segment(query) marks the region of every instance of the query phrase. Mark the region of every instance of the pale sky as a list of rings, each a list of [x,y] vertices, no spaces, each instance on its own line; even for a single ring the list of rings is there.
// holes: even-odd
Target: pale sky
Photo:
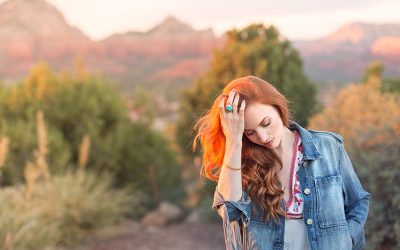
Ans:
[[[218,36],[230,28],[242,28],[251,23],[274,24],[284,36],[292,40],[320,38],[333,32],[340,27],[351,22],[386,23],[400,23],[400,0],[341,0],[329,1],[307,0],[186,0],[47,0],[62,12],[69,23],[79,28],[93,39],[102,39],[116,32],[137,31],[146,31],[170,15],[175,17],[197,29],[212,28]],[[1,4],[7,0],[0,0]]]

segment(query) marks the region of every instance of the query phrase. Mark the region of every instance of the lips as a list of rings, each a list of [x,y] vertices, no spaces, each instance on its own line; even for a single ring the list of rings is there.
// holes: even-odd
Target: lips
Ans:
[[[264,144],[264,145],[268,147],[272,147],[272,145],[273,139],[268,142]]]

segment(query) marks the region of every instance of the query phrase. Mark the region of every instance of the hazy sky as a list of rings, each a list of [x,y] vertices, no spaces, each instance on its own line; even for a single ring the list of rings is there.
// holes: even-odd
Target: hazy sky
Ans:
[[[167,15],[172,15],[198,29],[211,27],[218,35],[232,27],[241,28],[253,22],[269,24],[274,24],[282,34],[290,39],[313,39],[329,34],[341,26],[351,22],[392,23],[400,23],[400,0],[341,0],[329,1],[307,0],[191,0],[47,0],[63,12],[69,23],[78,27],[94,39],[100,39],[116,32],[123,32],[131,30],[140,31],[146,31],[163,20]],[[1,4],[6,0],[0,0]]]

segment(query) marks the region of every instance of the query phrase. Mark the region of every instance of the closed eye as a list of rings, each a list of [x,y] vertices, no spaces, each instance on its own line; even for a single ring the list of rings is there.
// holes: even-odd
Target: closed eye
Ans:
[[[270,125],[271,123],[270,119],[268,122],[269,123],[263,124],[262,123],[261,127],[266,127]],[[250,136],[254,134],[253,132],[249,132],[245,134],[248,136]]]

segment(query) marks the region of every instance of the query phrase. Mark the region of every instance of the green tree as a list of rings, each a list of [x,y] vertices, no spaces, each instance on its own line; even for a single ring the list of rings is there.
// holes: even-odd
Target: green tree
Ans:
[[[186,159],[185,165],[193,166],[193,178],[198,178],[200,165],[193,162],[196,156],[200,156],[200,152],[192,153],[191,148],[193,137],[190,133],[193,123],[210,108],[213,100],[220,94],[220,90],[233,79],[247,75],[254,75],[266,80],[279,89],[289,100],[289,106],[294,115],[294,119],[301,124],[306,125],[308,117],[317,110],[316,87],[306,76],[303,70],[302,62],[298,52],[292,46],[288,40],[282,38],[277,30],[273,26],[267,27],[256,23],[241,30],[234,29],[226,33],[226,45],[221,49],[215,51],[210,67],[206,73],[196,81],[192,88],[183,91],[180,108],[180,114],[176,131],[176,137],[182,153]],[[206,190],[212,191],[214,185],[206,182]],[[200,201],[206,199],[196,199]]]
[[[384,70],[384,68],[381,62],[377,61],[374,61],[370,63],[364,73],[363,81],[366,82],[370,81],[372,77],[373,78],[382,78],[382,74]]]
[[[400,94],[400,78],[391,78],[387,79],[384,79],[382,84],[382,88],[383,92],[390,92]]]
[[[180,169],[176,159],[176,155],[167,139],[150,127],[149,123],[135,122],[130,121],[126,101],[118,90],[108,84],[102,78],[88,74],[81,63],[76,64],[76,72],[56,74],[43,62],[33,67],[32,71],[23,81],[12,86],[0,88],[0,135],[7,135],[10,139],[10,149],[4,169],[4,184],[13,184],[22,181],[23,169],[27,160],[31,160],[34,156],[34,151],[37,147],[35,114],[38,109],[43,110],[48,136],[49,146],[48,160],[50,171],[55,174],[62,172],[70,166],[76,167],[79,157],[79,148],[84,136],[89,134],[90,142],[90,149],[87,165],[89,169],[107,172],[114,177],[114,183],[119,186],[129,186],[136,191],[140,191],[153,199],[147,205],[154,205],[157,201],[166,200],[178,202],[182,199],[184,193],[180,176]],[[149,102],[148,97],[143,94],[137,105],[143,105]]]
[[[128,186],[133,190],[139,190],[151,199],[145,201],[149,206],[153,206],[164,200],[176,203],[180,203],[185,195],[181,179],[181,168],[176,159],[176,153],[172,149],[169,142],[161,133],[150,130],[147,123],[138,122],[132,125],[121,127],[116,135],[114,146],[119,155],[118,159],[116,163],[119,167],[115,179],[119,181],[118,185]]]
[[[154,121],[156,115],[156,111],[154,102],[151,100],[152,96],[150,94],[148,90],[147,90],[142,86],[136,86],[133,93],[131,98],[132,102],[130,107],[133,111],[137,112],[141,115],[140,116],[139,120],[148,124],[151,125]]]
[[[384,65],[379,61],[374,61],[370,63],[365,71],[364,76],[364,82],[370,82],[375,80],[382,81],[381,87],[383,93],[384,92],[400,93],[400,79],[398,78],[387,78],[383,79]]]
[[[315,112],[316,98],[315,100],[316,89],[315,85],[311,83],[304,73],[301,59],[297,50],[294,49],[289,41],[282,38],[277,30],[272,26],[267,28],[262,25],[251,25],[242,30],[232,30],[227,33],[227,42],[224,48],[216,52],[209,71],[204,78],[198,84],[202,85],[206,82],[214,83],[219,90],[233,79],[239,77],[246,75],[255,75],[266,80],[275,86],[290,100],[290,107],[294,113],[296,120],[302,124],[306,125],[308,117]]]
[[[221,49],[216,51],[209,69],[204,76],[197,80],[192,88],[188,89],[183,93],[180,117],[178,125],[178,139],[183,148],[187,149],[190,144],[187,132],[181,133],[183,131],[188,131],[193,122],[211,106],[211,103],[225,85],[233,79],[247,75],[255,75],[268,81],[279,89],[290,101],[290,108],[293,112],[296,120],[306,126],[308,117],[317,111],[316,90],[315,85],[310,82],[303,71],[302,62],[298,52],[294,49],[289,41],[282,39],[278,31],[272,26],[267,28],[262,25],[251,25],[242,30],[232,30],[227,33],[227,41],[225,46]]]

